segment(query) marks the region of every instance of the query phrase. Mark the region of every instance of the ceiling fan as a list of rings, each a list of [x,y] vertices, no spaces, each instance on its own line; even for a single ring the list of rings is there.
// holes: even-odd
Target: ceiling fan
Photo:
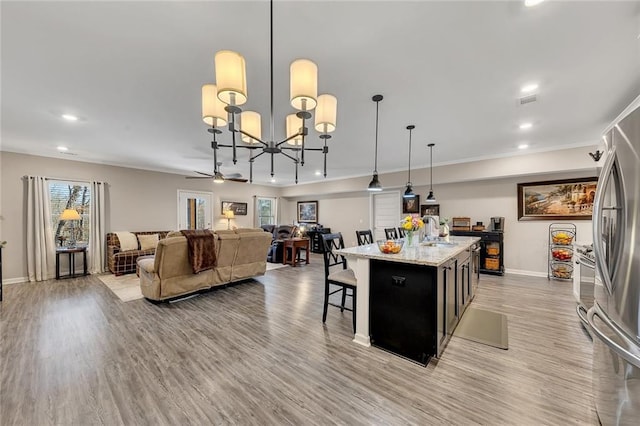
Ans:
[[[186,179],[213,179],[215,183],[222,183],[225,181],[229,181],[245,183],[249,180],[242,177],[241,173],[233,173],[225,175],[221,173],[219,168],[222,164],[221,162],[217,162],[214,170],[214,174],[210,174],[197,171],[193,171],[203,176],[187,176]]]

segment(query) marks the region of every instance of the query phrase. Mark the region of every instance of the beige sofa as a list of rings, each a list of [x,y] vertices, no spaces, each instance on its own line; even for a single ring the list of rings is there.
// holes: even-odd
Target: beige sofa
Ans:
[[[187,239],[179,232],[170,232],[165,239],[159,241],[154,257],[140,258],[138,262],[140,273],[140,284],[143,296],[155,302],[189,294],[198,291],[264,274],[266,270],[266,258],[271,244],[272,234],[264,232],[261,228],[255,229],[244,229],[215,231],[217,266],[213,269],[194,274],[188,256]]]

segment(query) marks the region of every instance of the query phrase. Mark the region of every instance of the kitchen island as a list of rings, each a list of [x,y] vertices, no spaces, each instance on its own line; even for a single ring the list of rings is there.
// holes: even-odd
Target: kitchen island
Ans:
[[[425,365],[433,355],[439,358],[465,309],[474,297],[478,267],[474,255],[479,237],[450,237],[448,241],[437,241],[421,244],[416,247],[405,247],[398,254],[382,254],[375,244],[342,249],[337,252],[348,258],[357,278],[356,327],[354,342],[366,346],[374,345]]]

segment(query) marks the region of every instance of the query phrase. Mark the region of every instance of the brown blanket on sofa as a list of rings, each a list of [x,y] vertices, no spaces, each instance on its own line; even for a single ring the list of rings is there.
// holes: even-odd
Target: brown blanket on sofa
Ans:
[[[214,268],[216,265],[215,240],[213,233],[208,230],[181,230],[181,232],[187,239],[189,259],[194,273],[199,273],[199,272]]]

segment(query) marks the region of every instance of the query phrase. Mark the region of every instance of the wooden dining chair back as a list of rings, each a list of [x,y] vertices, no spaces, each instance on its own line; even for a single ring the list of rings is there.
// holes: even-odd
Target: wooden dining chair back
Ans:
[[[373,242],[373,235],[371,230],[359,230],[361,231],[356,231],[357,240],[359,246],[363,245],[372,244]]]
[[[394,240],[399,238],[397,233],[396,228],[385,228],[384,230],[386,239],[389,240]]]
[[[355,275],[352,269],[348,268],[346,258],[334,251],[344,248],[344,241],[341,233],[333,233],[331,234],[322,234],[325,281],[325,292],[323,312],[323,323],[326,323],[328,305],[339,307],[342,313],[344,310],[352,311],[353,330],[355,334],[356,322],[356,287],[357,283]],[[329,302],[329,296],[341,292],[341,305]],[[345,307],[346,297],[352,297],[352,309]],[[340,287],[331,291],[331,285]],[[348,289],[352,290],[350,294],[346,293]]]

